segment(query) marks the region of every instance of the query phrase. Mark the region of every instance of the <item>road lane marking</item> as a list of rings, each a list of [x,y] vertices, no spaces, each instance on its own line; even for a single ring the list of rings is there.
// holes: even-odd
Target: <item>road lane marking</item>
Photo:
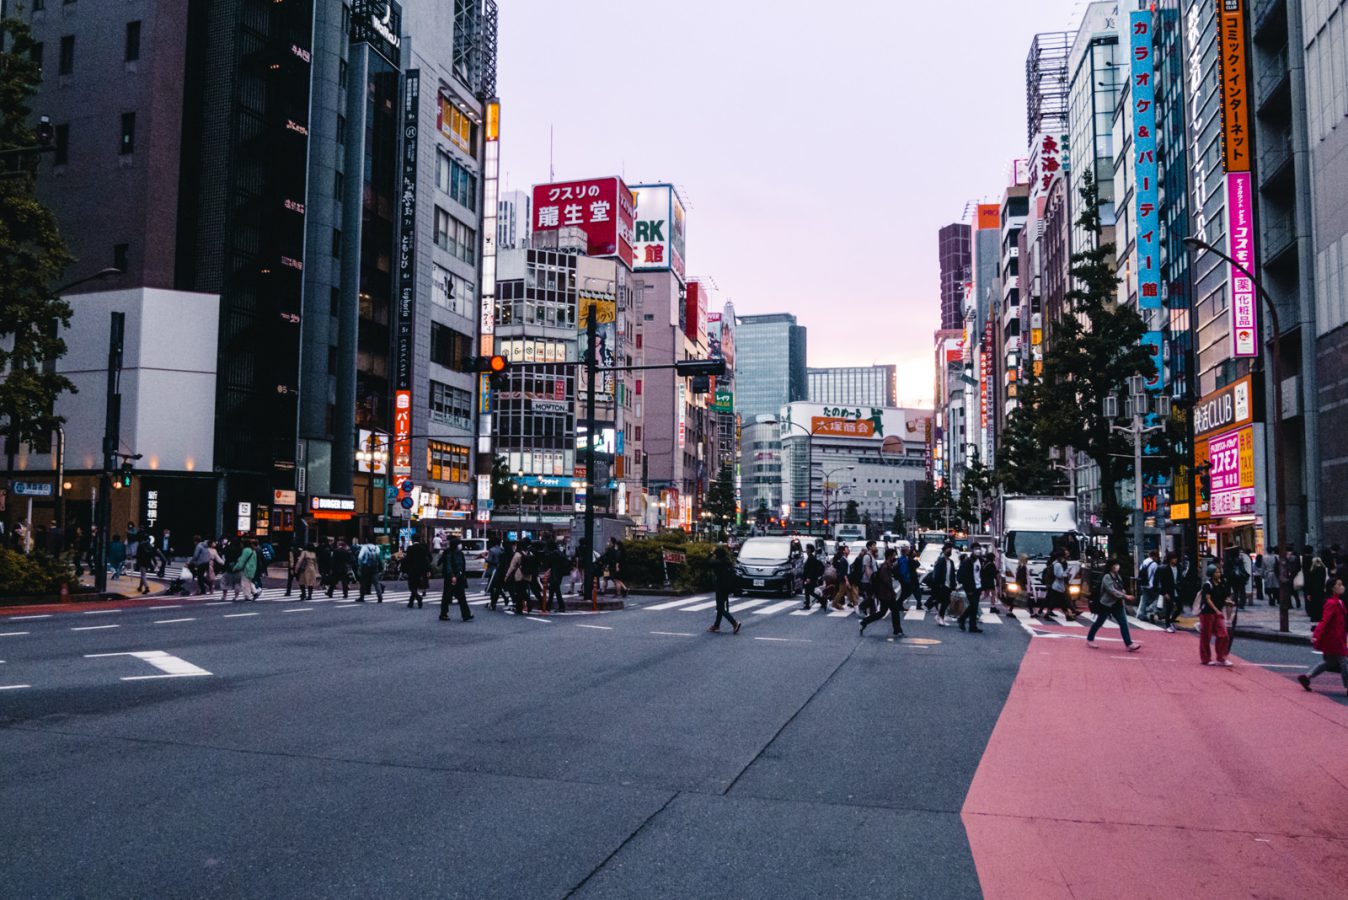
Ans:
[[[8,621],[16,621],[37,620],[51,618],[51,614],[41,614],[37,615],[28,615],[11,617]]]
[[[650,634],[664,636],[695,636],[691,633],[669,632],[659,631],[651,631]]]
[[[793,599],[779,602],[755,611],[754,615],[771,615],[792,607],[799,607],[800,601]]]
[[[85,654],[85,658],[107,658],[123,656],[130,656],[141,660],[160,670],[164,674],[144,676],[127,676],[120,679],[125,681],[175,677],[196,677],[214,674],[187,661],[160,650],[115,653]]]
[[[812,639],[795,639],[772,637],[755,637],[752,639],[760,641],[781,642],[804,643],[812,642]]]
[[[117,624],[110,624],[108,625],[75,627],[73,627],[69,630],[76,631],[102,630],[119,628],[121,626]]]
[[[682,608],[680,611],[687,612],[695,612],[708,610],[716,606],[716,600],[711,600],[704,602],[700,602],[696,604]]]
[[[19,631],[17,632],[6,632],[0,633],[0,637],[18,636],[22,636],[30,634],[30,632],[24,631]]]
[[[904,619],[908,621],[924,621],[926,617],[926,611],[922,609],[914,609],[905,612]]]
[[[227,614],[221,617],[224,618],[251,617],[260,615],[261,613],[251,612],[247,613]]]
[[[173,609],[177,609],[182,608],[181,603],[176,605],[172,605],[154,606],[148,608],[153,611]]]
[[[207,606],[229,605],[232,601],[213,601],[209,602],[204,602],[200,605]]]
[[[769,602],[767,598],[761,598],[754,600],[749,600],[731,603],[730,609],[732,613],[741,612],[757,607]]]
[[[179,619],[159,620],[154,621],[153,624],[169,624],[187,622],[195,621],[195,618],[177,618]]]
[[[578,627],[597,630],[613,630],[613,628],[609,626],[587,625],[589,624],[573,623]]]
[[[545,619],[534,616],[525,616],[526,620],[541,624],[552,624],[550,620]]]
[[[827,617],[843,617],[850,616],[855,614],[855,608],[845,607],[844,608],[831,610],[827,613]]]
[[[12,685],[0,685],[0,690],[9,690],[26,689],[32,686],[28,684],[14,684]]]
[[[88,615],[95,615],[119,613],[123,611],[119,609],[107,609],[105,610],[93,610],[85,611],[81,614]]]
[[[311,612],[314,611],[312,607],[301,607],[303,608],[288,609],[280,611],[284,614],[285,613]]]

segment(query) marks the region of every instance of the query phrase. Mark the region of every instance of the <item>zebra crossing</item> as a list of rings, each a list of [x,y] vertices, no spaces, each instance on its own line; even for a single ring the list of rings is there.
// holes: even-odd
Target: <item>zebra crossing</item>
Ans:
[[[729,609],[733,615],[747,614],[753,620],[783,615],[798,617],[812,616],[830,619],[857,619],[856,608],[835,609],[814,602],[807,610],[800,598],[773,601],[766,598],[732,598]],[[1011,615],[998,608],[982,606],[980,612],[980,625],[1003,625],[1010,619],[1027,628],[1044,626],[1084,631],[1091,626],[1092,620],[1090,614],[1081,614],[1074,620],[1066,620],[1060,616],[1048,621],[1034,618],[1025,609],[1015,609]],[[714,596],[704,594],[662,601],[640,607],[645,612],[667,612],[704,613],[715,608]],[[936,621],[936,611],[922,608],[905,608],[903,618],[905,622]],[[1129,627],[1142,631],[1164,631],[1163,627],[1128,616]],[[1117,622],[1107,618],[1102,627],[1105,630],[1118,630]],[[953,623],[953,616],[946,619]]]

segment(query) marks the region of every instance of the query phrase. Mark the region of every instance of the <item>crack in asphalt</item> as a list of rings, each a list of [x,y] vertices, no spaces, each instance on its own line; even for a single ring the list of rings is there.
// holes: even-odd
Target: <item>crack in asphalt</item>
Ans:
[[[666,810],[674,800],[678,798],[681,792],[673,792],[660,807],[648,816],[611,851],[608,855],[595,866],[572,888],[563,896],[563,900],[574,896],[579,891],[649,825],[652,821]]]

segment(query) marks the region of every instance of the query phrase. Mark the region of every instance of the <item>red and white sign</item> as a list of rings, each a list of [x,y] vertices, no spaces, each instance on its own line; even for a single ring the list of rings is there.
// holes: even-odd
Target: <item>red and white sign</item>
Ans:
[[[636,209],[632,193],[620,177],[609,177],[578,181],[536,185],[533,190],[533,228],[535,232],[555,231],[565,227],[579,227],[587,236],[587,255],[595,257],[617,257],[630,268],[634,261],[633,249]]]
[[[1249,172],[1233,172],[1226,175],[1229,256],[1248,272],[1252,272],[1255,264],[1254,244],[1255,236],[1251,177]],[[1259,351],[1257,313],[1257,299],[1252,279],[1233,265],[1230,272],[1231,288],[1231,325],[1234,357],[1258,357]]]
[[[411,476],[411,438],[412,428],[411,391],[401,390],[395,393],[393,456],[393,472],[395,476]]]

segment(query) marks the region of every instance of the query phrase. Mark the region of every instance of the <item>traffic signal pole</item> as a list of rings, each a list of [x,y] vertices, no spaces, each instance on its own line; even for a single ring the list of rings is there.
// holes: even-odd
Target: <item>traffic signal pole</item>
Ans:
[[[595,456],[595,382],[598,372],[597,349],[597,317],[592,313],[587,317],[585,370],[586,374],[585,418],[586,438],[585,458],[587,487],[585,496],[583,557],[580,562],[584,567],[584,597],[594,598],[594,498],[596,485]]]
[[[107,590],[107,558],[111,521],[112,476],[120,440],[120,417],[121,407],[120,378],[123,359],[125,320],[124,312],[114,311],[111,315],[106,389],[105,428],[103,443],[103,466],[97,503],[97,539],[95,543],[95,590],[100,593]]]

